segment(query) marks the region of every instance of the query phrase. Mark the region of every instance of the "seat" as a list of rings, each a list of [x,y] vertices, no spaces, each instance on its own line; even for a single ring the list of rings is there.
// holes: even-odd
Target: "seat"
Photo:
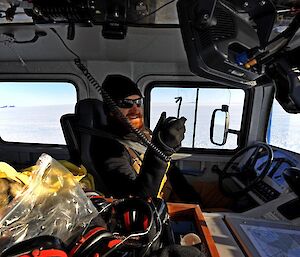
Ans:
[[[80,149],[78,140],[78,136],[74,130],[75,125],[77,122],[77,118],[75,114],[64,114],[60,119],[60,121],[64,136],[69,153],[71,162],[77,165],[81,164]]]
[[[92,142],[94,135],[88,131],[93,131],[101,128],[107,124],[106,117],[103,107],[103,102],[97,99],[85,99],[78,102],[75,107],[75,114],[66,114],[62,116],[60,120],[63,132],[66,142],[67,146],[70,156],[70,161],[77,165],[82,164],[87,170],[95,179],[96,189],[103,193],[107,192],[106,187],[99,173],[96,169],[93,161],[91,157],[91,152],[93,151],[91,142]]]

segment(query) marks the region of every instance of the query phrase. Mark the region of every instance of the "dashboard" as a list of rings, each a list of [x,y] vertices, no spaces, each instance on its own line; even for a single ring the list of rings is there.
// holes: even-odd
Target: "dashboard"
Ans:
[[[256,203],[249,208],[244,214],[249,217],[278,221],[291,222],[294,224],[300,224],[300,197],[290,188],[283,175],[285,170],[290,167],[297,167],[293,170],[299,173],[300,161],[300,155],[283,149],[272,147],[274,157],[266,176],[265,176],[261,182],[255,184],[248,193],[249,198]],[[256,173],[259,175],[262,171],[266,164],[267,158],[265,154],[262,154],[257,160],[254,168]],[[295,180],[297,189],[297,174]]]
[[[290,167],[297,167],[299,163],[299,160],[297,160],[293,153],[288,152],[281,149],[273,149],[274,158],[270,167],[267,173],[263,180],[255,185],[250,191],[250,195],[254,196],[260,199],[264,203],[271,201],[279,197],[282,193],[291,191],[283,176],[283,172]],[[256,172],[258,175],[262,171],[267,160],[267,156],[261,156],[257,161],[255,167]]]

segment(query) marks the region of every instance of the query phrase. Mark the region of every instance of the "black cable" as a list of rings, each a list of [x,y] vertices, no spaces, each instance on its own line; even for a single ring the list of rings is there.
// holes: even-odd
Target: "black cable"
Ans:
[[[195,106],[194,117],[193,132],[192,148],[193,150],[195,146],[195,137],[196,133],[197,117],[198,109],[199,93],[199,88],[197,88],[196,95],[196,101]]]
[[[159,11],[159,10],[172,3],[176,1],[174,0],[172,0],[164,4],[155,10],[148,14],[138,19],[133,21],[133,23],[137,22],[145,18],[150,16]]]
[[[64,41],[54,28],[50,29],[55,33],[66,48],[69,52],[73,54],[76,58],[74,61],[76,66],[80,69],[91,85],[101,94],[103,99],[106,103],[111,109],[112,113],[114,113],[117,117],[121,119],[128,128],[131,131],[136,134],[141,141],[155,152],[156,152],[159,157],[167,162],[171,160],[171,157],[166,155],[156,146],[150,141],[149,141],[143,133],[143,132],[136,128],[132,126],[129,120],[123,115],[119,109],[116,104],[110,96],[102,87],[85,66],[81,61],[80,57],[66,45]]]
[[[146,145],[156,152],[156,153],[159,157],[167,162],[171,160],[171,157],[166,155],[156,146],[150,141],[149,141],[143,133],[143,132],[136,128],[132,126],[129,120],[123,115],[119,109],[116,104],[110,96],[100,85],[88,70],[81,62],[80,58],[78,58],[73,61],[75,61],[75,65],[81,70],[88,80],[93,87],[102,95],[104,102],[111,108],[111,112],[117,117],[127,126],[129,130],[136,134],[141,141]]]
[[[68,47],[62,38],[54,28],[50,28],[58,37],[68,51],[72,54],[78,59],[80,59],[79,55],[78,55]]]

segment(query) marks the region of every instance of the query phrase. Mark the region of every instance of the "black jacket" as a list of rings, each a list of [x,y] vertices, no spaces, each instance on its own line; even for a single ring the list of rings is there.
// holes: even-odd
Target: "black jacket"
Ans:
[[[92,156],[95,161],[96,169],[107,188],[107,192],[103,192],[107,196],[112,196],[117,198],[126,197],[130,195],[142,197],[156,197],[159,191],[161,182],[167,169],[168,163],[157,156],[151,149],[147,149],[142,164],[139,174],[138,175],[132,166],[133,162],[132,158],[125,146],[115,139],[107,137],[97,137],[93,142],[99,150],[92,153]]]

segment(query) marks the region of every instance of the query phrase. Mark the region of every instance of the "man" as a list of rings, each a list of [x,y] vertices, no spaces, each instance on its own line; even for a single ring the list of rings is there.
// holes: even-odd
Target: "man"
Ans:
[[[168,161],[150,147],[148,147],[143,157],[139,154],[147,148],[141,142],[140,138],[132,130],[113,109],[114,108],[106,103],[104,109],[107,116],[107,125],[104,129],[103,136],[99,137],[93,143],[99,145],[103,148],[101,152],[93,157],[95,161],[97,168],[108,190],[109,195],[120,198],[132,195],[144,197],[155,197],[159,195],[162,188],[162,184],[169,165]],[[150,131],[145,128],[144,123],[142,101],[142,95],[136,84],[127,77],[120,75],[108,75],[102,84],[103,88],[115,102],[119,111],[127,118],[132,127],[144,133],[147,138],[167,156],[171,155],[178,150],[184,137],[185,128],[184,124],[186,120],[184,117],[178,119],[161,117],[156,128],[151,136]]]

